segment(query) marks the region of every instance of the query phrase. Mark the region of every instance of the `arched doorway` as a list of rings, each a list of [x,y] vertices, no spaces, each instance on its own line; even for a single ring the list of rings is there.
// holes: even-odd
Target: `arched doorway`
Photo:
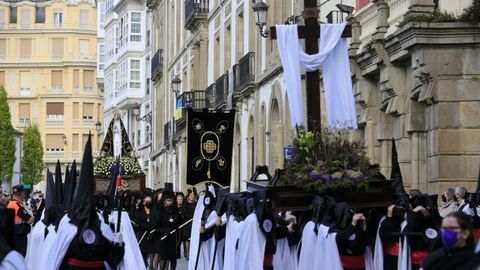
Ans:
[[[248,132],[246,140],[247,140],[247,156],[246,154],[247,160],[247,175],[248,179],[250,179],[255,169],[255,157],[256,159],[255,152],[255,128],[254,119],[252,115],[249,120],[248,127]]]
[[[276,168],[283,168],[283,129],[281,113],[279,104],[278,99],[274,98],[271,103],[269,122],[269,132],[270,136],[269,141],[269,170],[273,173]]]

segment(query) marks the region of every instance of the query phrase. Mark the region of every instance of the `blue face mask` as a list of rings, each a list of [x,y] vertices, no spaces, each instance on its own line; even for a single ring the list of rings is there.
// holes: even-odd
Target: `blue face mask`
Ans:
[[[445,247],[451,249],[449,248],[453,248],[456,245],[457,241],[457,232],[455,231],[453,231],[442,229],[442,241]]]

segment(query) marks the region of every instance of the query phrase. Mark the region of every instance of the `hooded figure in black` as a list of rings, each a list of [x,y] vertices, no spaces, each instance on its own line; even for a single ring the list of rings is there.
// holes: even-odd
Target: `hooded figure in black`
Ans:
[[[365,249],[370,243],[370,238],[367,229],[366,219],[363,213],[359,213],[353,214],[351,210],[346,203],[337,203],[334,210],[336,221],[334,225],[330,227],[330,232],[337,232],[336,239],[342,265],[345,270],[356,269],[365,269]]]
[[[416,197],[412,202],[412,210],[409,211],[407,218],[407,224],[404,231],[408,240],[411,252],[411,259],[412,269],[419,269],[424,258],[432,251],[440,247],[441,245],[440,238],[439,225],[440,225],[436,219],[434,205],[429,196],[423,194]]]
[[[405,191],[403,185],[403,180],[400,168],[394,139],[392,139],[392,170],[391,174],[394,204],[388,208],[387,216],[380,226],[379,233],[383,245],[384,259],[384,269],[396,269],[398,264],[399,244],[399,240],[401,229],[401,225],[405,218],[405,214],[409,207],[409,196]]]
[[[152,194],[146,193],[143,198],[142,202],[140,203],[139,207],[135,212],[134,217],[134,221],[137,225],[136,235],[143,258],[146,264],[149,255],[151,261],[153,260],[154,246],[154,230],[155,226],[154,221],[154,215],[152,207],[153,203]]]
[[[105,262],[114,270],[123,258],[124,252],[124,246],[121,233],[112,234],[108,226],[101,221],[96,213],[93,196],[94,188],[92,153],[90,135],[86,145],[81,167],[79,183],[76,188],[68,216],[70,219],[69,223],[75,225],[76,229],[76,233],[69,245],[60,265],[60,269],[69,269],[73,270],[86,269],[106,269]],[[60,223],[59,234],[62,229],[62,223]],[[110,240],[106,238],[110,232]]]

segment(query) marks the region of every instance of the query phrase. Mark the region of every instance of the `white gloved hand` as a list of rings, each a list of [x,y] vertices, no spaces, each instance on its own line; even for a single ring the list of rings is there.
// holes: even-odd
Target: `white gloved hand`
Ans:
[[[123,243],[123,236],[121,232],[117,232],[119,233],[114,233],[113,236],[113,241],[115,244],[119,244],[121,246]]]

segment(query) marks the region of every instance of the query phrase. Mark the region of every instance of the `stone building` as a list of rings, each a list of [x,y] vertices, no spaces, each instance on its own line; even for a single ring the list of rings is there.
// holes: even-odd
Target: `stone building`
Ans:
[[[380,164],[383,173],[389,177],[391,161],[390,159],[391,139],[395,139],[398,151],[400,164],[406,186],[433,194],[441,192],[444,188],[465,185],[471,190],[475,189],[480,163],[480,84],[479,80],[480,68],[479,64],[480,56],[478,27],[470,23],[450,22],[418,22],[402,23],[405,17],[436,10],[446,11],[458,16],[472,1],[447,1],[382,0],[378,1],[364,1],[350,20],[353,28],[353,35],[350,46],[351,62],[360,128],[351,133],[352,138],[363,140],[369,157],[373,163]]]
[[[282,70],[275,42],[260,36],[256,25],[252,8],[254,1],[246,0],[176,0],[172,1],[152,0],[146,3],[152,11],[154,26],[153,36],[155,56],[159,59],[159,64],[152,63],[152,80],[154,80],[154,127],[155,133],[151,158],[155,187],[162,186],[164,182],[173,182],[176,189],[185,191],[186,163],[185,107],[204,108],[231,108],[237,111],[235,129],[231,189],[237,190],[246,188],[242,181],[251,177],[255,165],[268,165],[272,170],[283,167],[283,148],[291,143],[294,134],[289,121],[288,99],[282,76]],[[282,24],[293,15],[300,15],[302,8],[300,1],[270,1],[268,25]],[[332,1],[321,7],[321,18],[325,22],[327,14],[336,9],[335,5],[341,1]],[[172,80],[177,77],[181,82],[179,93],[172,91]],[[352,1],[342,1],[346,4],[353,4]]]
[[[93,149],[97,149],[99,141],[96,131],[96,122],[103,117],[103,102],[102,93],[98,90],[95,79],[96,67],[96,6],[94,0],[71,1],[15,1],[0,1],[0,85],[4,85],[8,94],[8,101],[11,109],[13,126],[21,131],[30,123],[37,123],[44,148],[44,161],[47,166],[53,166],[58,159],[64,164],[81,159],[84,144],[90,131],[93,135]]]
[[[131,1],[125,0],[107,0],[99,2],[99,7],[105,9],[99,13],[97,19],[99,25],[103,25],[98,33],[98,48],[103,55],[99,53],[99,65],[102,64],[102,72],[98,72],[99,85],[104,91],[104,128],[107,128],[115,113],[119,113],[125,126],[130,141],[135,150],[141,166],[146,176],[147,184],[151,182],[149,163],[149,157],[151,150],[152,125],[151,120],[151,85],[150,76],[151,56],[150,52],[152,41],[150,36],[151,22],[151,15],[148,11],[146,1],[140,0]]]

